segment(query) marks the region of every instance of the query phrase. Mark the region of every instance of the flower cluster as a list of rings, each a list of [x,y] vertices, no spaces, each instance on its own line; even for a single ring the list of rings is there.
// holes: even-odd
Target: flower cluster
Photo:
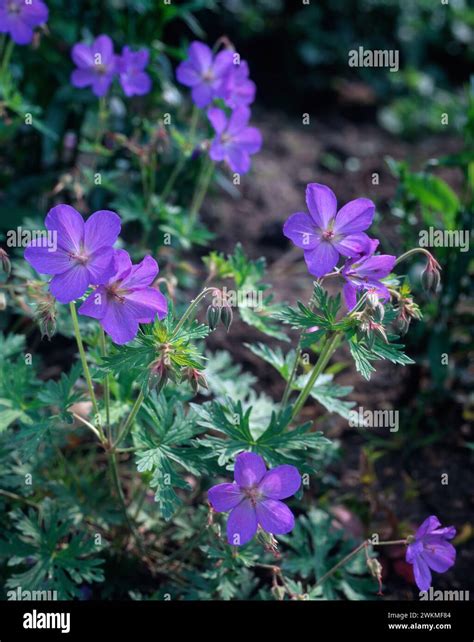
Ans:
[[[249,71],[247,62],[241,59],[238,53],[230,49],[225,49],[214,55],[212,51],[206,44],[196,41],[189,46],[187,59],[178,66],[176,73],[178,81],[192,89],[192,98],[198,108],[208,108],[207,115],[216,135],[210,146],[210,158],[215,161],[225,161],[233,171],[242,174],[250,170],[250,156],[260,150],[262,143],[261,133],[257,128],[249,126],[250,114],[249,106],[254,100],[256,91],[255,84],[249,78]],[[216,101],[230,109],[228,113],[220,107],[212,105]]]
[[[0,33],[8,33],[15,44],[22,45],[27,45],[32,41],[34,33],[34,28],[47,22],[48,18],[48,8],[42,0],[0,0]]]
[[[45,227],[56,236],[56,247],[52,248],[42,243],[41,239],[33,240],[25,250],[25,258],[38,272],[54,276],[49,285],[50,293],[61,303],[69,303],[83,296],[91,285],[95,288],[79,309],[79,313],[99,320],[103,328],[117,344],[124,344],[136,337],[140,323],[151,323],[158,316],[161,320],[167,313],[167,301],[163,294],[151,286],[158,272],[158,263],[148,255],[137,265],[133,265],[127,251],[113,249],[121,229],[120,217],[114,212],[106,210],[97,211],[84,222],[83,216],[72,207],[62,204],[51,209],[45,218]]]
[[[320,279],[335,269],[342,255],[347,261],[338,273],[345,279],[344,296],[347,307],[351,309],[355,307],[358,292],[367,291],[374,297],[382,301],[389,298],[388,290],[381,280],[391,272],[396,260],[392,255],[375,255],[379,242],[369,238],[365,231],[371,226],[375,212],[375,205],[370,199],[358,198],[346,204],[338,212],[336,196],[333,191],[327,186],[311,182],[306,188],[306,202],[309,213],[299,212],[292,214],[286,222],[283,229],[284,235],[298,247],[304,250],[304,256],[309,272]]]
[[[106,35],[100,35],[90,45],[83,43],[77,43],[73,48],[71,53],[72,59],[77,68],[72,72],[71,81],[75,87],[82,88],[90,86],[94,94],[100,98],[106,95],[114,79],[118,75],[121,86],[126,96],[143,95],[149,93],[151,86],[151,77],[144,71],[149,61],[149,53],[146,48],[133,53],[127,45],[123,49],[121,55],[115,55],[114,46],[110,37]]]

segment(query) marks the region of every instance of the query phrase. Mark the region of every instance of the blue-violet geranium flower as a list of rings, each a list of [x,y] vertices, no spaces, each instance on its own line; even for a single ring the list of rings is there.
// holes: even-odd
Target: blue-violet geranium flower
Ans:
[[[91,215],[85,223],[80,213],[69,205],[61,204],[51,209],[46,216],[45,223],[46,229],[56,235],[55,248],[47,246],[41,238],[33,240],[25,250],[25,258],[39,273],[53,275],[50,285],[51,294],[61,303],[68,303],[82,296],[91,284],[97,285],[107,282],[114,270],[113,260],[114,254],[113,246],[120,232],[121,226],[120,217],[114,212],[107,210],[100,210]]]
[[[219,512],[231,511],[227,523],[227,537],[230,545],[245,545],[255,534],[259,525],[267,532],[273,534],[285,534],[294,528],[294,517],[290,509],[280,500],[288,498],[297,492],[301,484],[301,475],[295,467],[290,465],[281,465],[267,471],[263,457],[251,452],[243,452],[236,457],[234,472],[234,483],[225,483],[214,486],[208,491],[208,497],[213,509]]]
[[[302,248],[309,272],[317,277],[322,277],[332,271],[337,264],[340,256],[353,257],[369,251],[369,238],[364,231],[371,225],[375,211],[374,203],[370,200],[365,198],[358,198],[348,203],[337,212],[337,202],[334,192],[327,186],[315,183],[307,185],[306,194],[306,203],[310,214],[299,212],[292,214],[285,223],[283,232],[297,247]]]
[[[115,343],[121,345],[131,341],[137,334],[140,323],[152,323],[158,314],[160,320],[167,315],[167,301],[164,295],[157,289],[151,286],[159,271],[158,264],[151,256],[146,256],[138,265],[133,265],[127,251],[115,249],[114,264],[114,273],[106,284],[100,286],[91,293],[78,310],[80,314],[98,319],[106,333],[110,335]]]
[[[431,586],[432,580],[431,570],[441,573],[445,572],[454,565],[456,557],[456,551],[453,545],[448,541],[454,538],[456,534],[456,530],[453,526],[443,527],[436,516],[430,516],[421,524],[416,533],[413,542],[409,544],[406,553],[406,561],[413,565],[415,580],[418,587],[421,591],[428,591]]]
[[[237,107],[228,119],[224,111],[218,108],[210,108],[207,113],[209,119],[216,133],[211,145],[209,153],[212,160],[217,161],[226,161],[232,171],[243,174],[249,171],[251,163],[250,155],[258,152],[262,144],[262,137],[260,132],[257,128],[248,126],[248,122],[250,118],[250,111],[248,107]]]

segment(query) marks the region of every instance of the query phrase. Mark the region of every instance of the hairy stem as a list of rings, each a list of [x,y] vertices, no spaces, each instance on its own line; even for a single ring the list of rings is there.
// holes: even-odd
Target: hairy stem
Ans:
[[[217,290],[213,287],[208,287],[203,289],[190,304],[189,306],[174,329],[173,334],[171,338],[175,337],[181,329],[185,323],[190,317],[192,315],[199,304],[205,297],[209,292]]]
[[[415,248],[413,248],[404,253],[397,258],[394,265],[396,266],[397,265],[407,258],[417,253],[422,253],[426,255],[429,259],[433,258],[431,253],[427,250],[423,248],[419,247]]]
[[[112,440],[111,432],[110,415],[110,386],[109,373],[107,373],[104,380],[104,398],[106,414],[106,426],[109,431],[109,444]],[[106,339],[104,330],[101,325],[100,330],[100,343],[102,356],[107,357]]]
[[[292,421],[296,418],[304,405],[313,388],[314,384],[319,376],[323,371],[332,355],[338,346],[342,336],[340,333],[336,332],[330,340],[329,336],[324,344],[318,359],[308,380],[305,386],[298,397],[293,408]]]
[[[406,544],[408,543],[406,539],[400,540],[393,540],[381,542],[374,544],[369,540],[365,540],[359,545],[351,552],[347,555],[328,571],[316,582],[315,586],[319,586],[327,579],[334,574],[337,570],[343,566],[362,550],[367,549],[368,545],[376,546],[393,545]]]
[[[69,304],[75,336],[81,360],[83,371],[87,384],[94,412],[95,417],[99,419],[97,429],[99,433],[100,439],[103,443],[106,442],[106,438],[103,432],[103,430],[100,424],[100,415],[98,406],[89,369],[81,335],[79,325],[75,303],[71,302]]]
[[[292,370],[288,379],[286,385],[282,399],[281,404],[282,407],[285,407],[288,401],[289,397],[291,393],[291,388],[292,384],[297,372],[300,358],[301,357],[302,349],[300,345],[298,345],[295,355],[295,358]]]
[[[125,439],[128,434],[130,429],[137,414],[144,400],[145,396],[143,390],[141,390],[133,406],[131,411],[126,420],[113,446],[114,451],[120,443]]]
[[[207,192],[213,172],[213,164],[211,160],[206,158],[203,162],[200,174],[197,182],[190,209],[189,215],[191,227],[192,229],[194,227],[198,214]]]

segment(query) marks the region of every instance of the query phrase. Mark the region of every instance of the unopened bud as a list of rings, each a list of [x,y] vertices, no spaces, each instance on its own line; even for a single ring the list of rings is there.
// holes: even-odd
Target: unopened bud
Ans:
[[[189,381],[194,392],[196,395],[198,392],[200,387],[208,389],[208,385],[205,377],[203,373],[197,369],[189,367],[185,369],[184,374],[185,378]]]
[[[382,593],[382,574],[383,568],[378,559],[369,557],[367,559],[367,565],[371,574],[377,581],[379,585],[379,595],[383,594]]]
[[[7,307],[7,301],[6,296],[4,292],[0,292],[0,311],[4,311]]]
[[[215,330],[220,320],[221,316],[221,308],[217,306],[210,305],[207,310],[207,319],[208,325],[211,331]]]
[[[436,293],[439,289],[441,281],[441,277],[440,272],[441,268],[437,261],[430,255],[425,269],[422,273],[421,278],[422,285],[426,292]]]
[[[11,272],[11,265],[9,257],[6,251],[2,248],[0,248],[0,261],[4,272],[9,276]]]
[[[286,590],[285,587],[278,584],[274,584],[271,589],[271,592],[273,596],[276,600],[280,601],[284,600],[286,594]]]
[[[233,320],[233,313],[231,307],[228,305],[226,305],[222,308],[221,313],[221,319],[228,332],[229,330]]]

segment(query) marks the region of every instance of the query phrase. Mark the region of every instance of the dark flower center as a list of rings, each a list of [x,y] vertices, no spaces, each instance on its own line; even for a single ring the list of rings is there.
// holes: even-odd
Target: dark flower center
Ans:
[[[262,494],[258,486],[252,486],[250,487],[245,488],[244,487],[243,492],[247,499],[248,498],[253,506],[257,506],[256,505],[260,500],[262,498]]]
[[[21,10],[21,9],[20,5],[15,2],[10,2],[7,6],[7,12],[11,14],[20,14]]]
[[[95,72],[98,74],[102,75],[106,73],[107,72],[107,68],[106,65],[102,64],[95,64]]]
[[[215,77],[214,73],[213,73],[212,69],[209,69],[203,73],[202,76],[203,81],[207,83],[210,83],[214,81]]]
[[[322,235],[322,238],[325,240],[329,241],[333,239],[335,235],[334,231],[329,229],[330,230],[325,230]]]
[[[125,295],[127,294],[127,290],[120,288],[120,282],[115,282],[110,285],[106,286],[106,291],[109,297],[117,302],[121,303],[125,303]]]
[[[79,252],[73,253],[70,254],[71,258],[75,260],[78,263],[84,265],[88,263],[89,257],[84,248],[80,248]]]

